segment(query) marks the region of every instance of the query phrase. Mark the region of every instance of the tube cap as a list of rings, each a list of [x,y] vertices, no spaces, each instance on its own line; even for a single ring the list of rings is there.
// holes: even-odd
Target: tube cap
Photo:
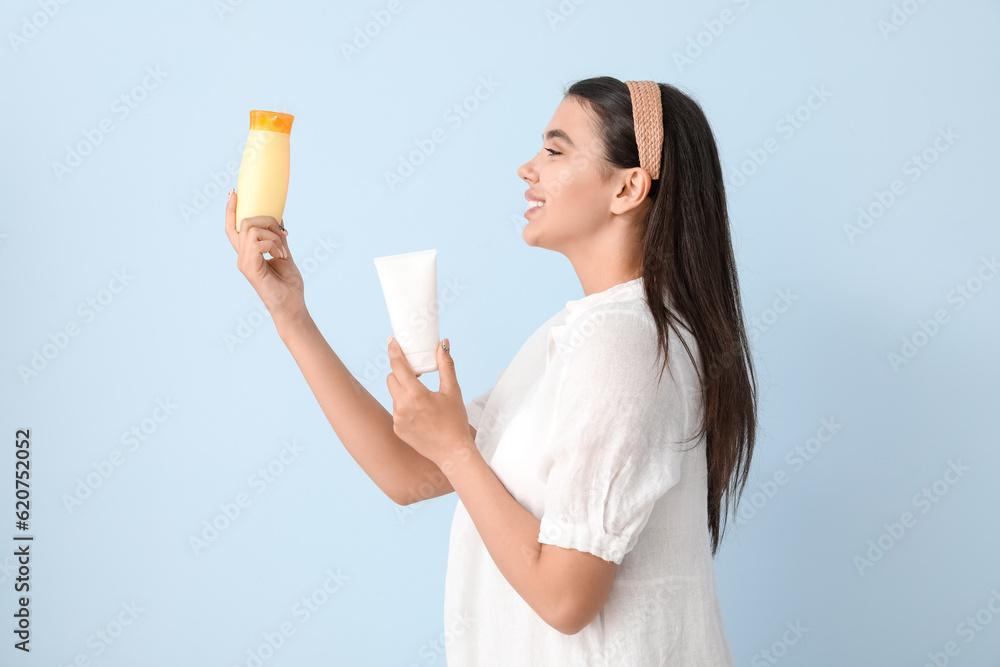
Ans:
[[[414,373],[424,373],[433,372],[438,370],[436,359],[436,349],[430,351],[409,353],[404,355]]]
[[[279,112],[259,110],[252,110],[250,113],[250,130],[262,130],[290,134],[294,115]]]

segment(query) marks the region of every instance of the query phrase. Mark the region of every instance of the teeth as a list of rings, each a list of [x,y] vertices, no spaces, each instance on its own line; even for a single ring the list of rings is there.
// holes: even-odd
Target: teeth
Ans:
[[[529,207],[534,208],[538,208],[543,206],[544,202],[543,201],[539,201],[529,200]]]

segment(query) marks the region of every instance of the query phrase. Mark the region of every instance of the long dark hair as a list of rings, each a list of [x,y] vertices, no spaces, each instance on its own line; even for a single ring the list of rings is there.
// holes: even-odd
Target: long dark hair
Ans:
[[[657,362],[662,354],[664,368],[668,351],[668,328],[673,327],[688,353],[694,359],[677,326],[688,329],[697,343],[700,359],[699,371],[704,405],[703,421],[693,439],[707,433],[708,520],[713,558],[721,540],[730,503],[735,513],[749,473],[757,427],[757,388],[744,318],[731,239],[722,171],[714,136],[700,104],[672,85],[659,83],[663,113],[664,134],[660,178],[653,180],[649,194],[653,201],[642,232],[642,273],[646,301],[654,319],[658,335]],[[612,168],[640,167],[629,88],[614,77],[595,77],[570,84],[563,95],[579,98],[595,117],[604,148],[601,172],[609,176]],[[676,311],[667,306],[664,294]]]

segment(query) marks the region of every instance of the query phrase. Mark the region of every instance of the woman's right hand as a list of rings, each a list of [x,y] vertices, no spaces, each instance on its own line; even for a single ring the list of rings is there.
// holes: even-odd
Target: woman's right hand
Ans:
[[[304,286],[302,276],[292,259],[286,238],[288,232],[280,229],[278,221],[270,216],[255,216],[246,218],[241,222],[240,231],[236,232],[236,213],[237,195],[234,190],[228,201],[226,212],[226,232],[238,256],[237,266],[253,287],[268,310],[276,324],[294,320],[307,314],[304,299]],[[264,257],[265,252],[273,257],[267,261]]]

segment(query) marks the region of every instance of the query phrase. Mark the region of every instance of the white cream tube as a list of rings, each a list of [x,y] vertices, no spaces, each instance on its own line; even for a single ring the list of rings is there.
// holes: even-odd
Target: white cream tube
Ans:
[[[436,349],[439,343],[439,317],[436,272],[436,249],[426,250],[374,258],[395,337],[414,373],[426,373],[438,370],[436,359]]]

